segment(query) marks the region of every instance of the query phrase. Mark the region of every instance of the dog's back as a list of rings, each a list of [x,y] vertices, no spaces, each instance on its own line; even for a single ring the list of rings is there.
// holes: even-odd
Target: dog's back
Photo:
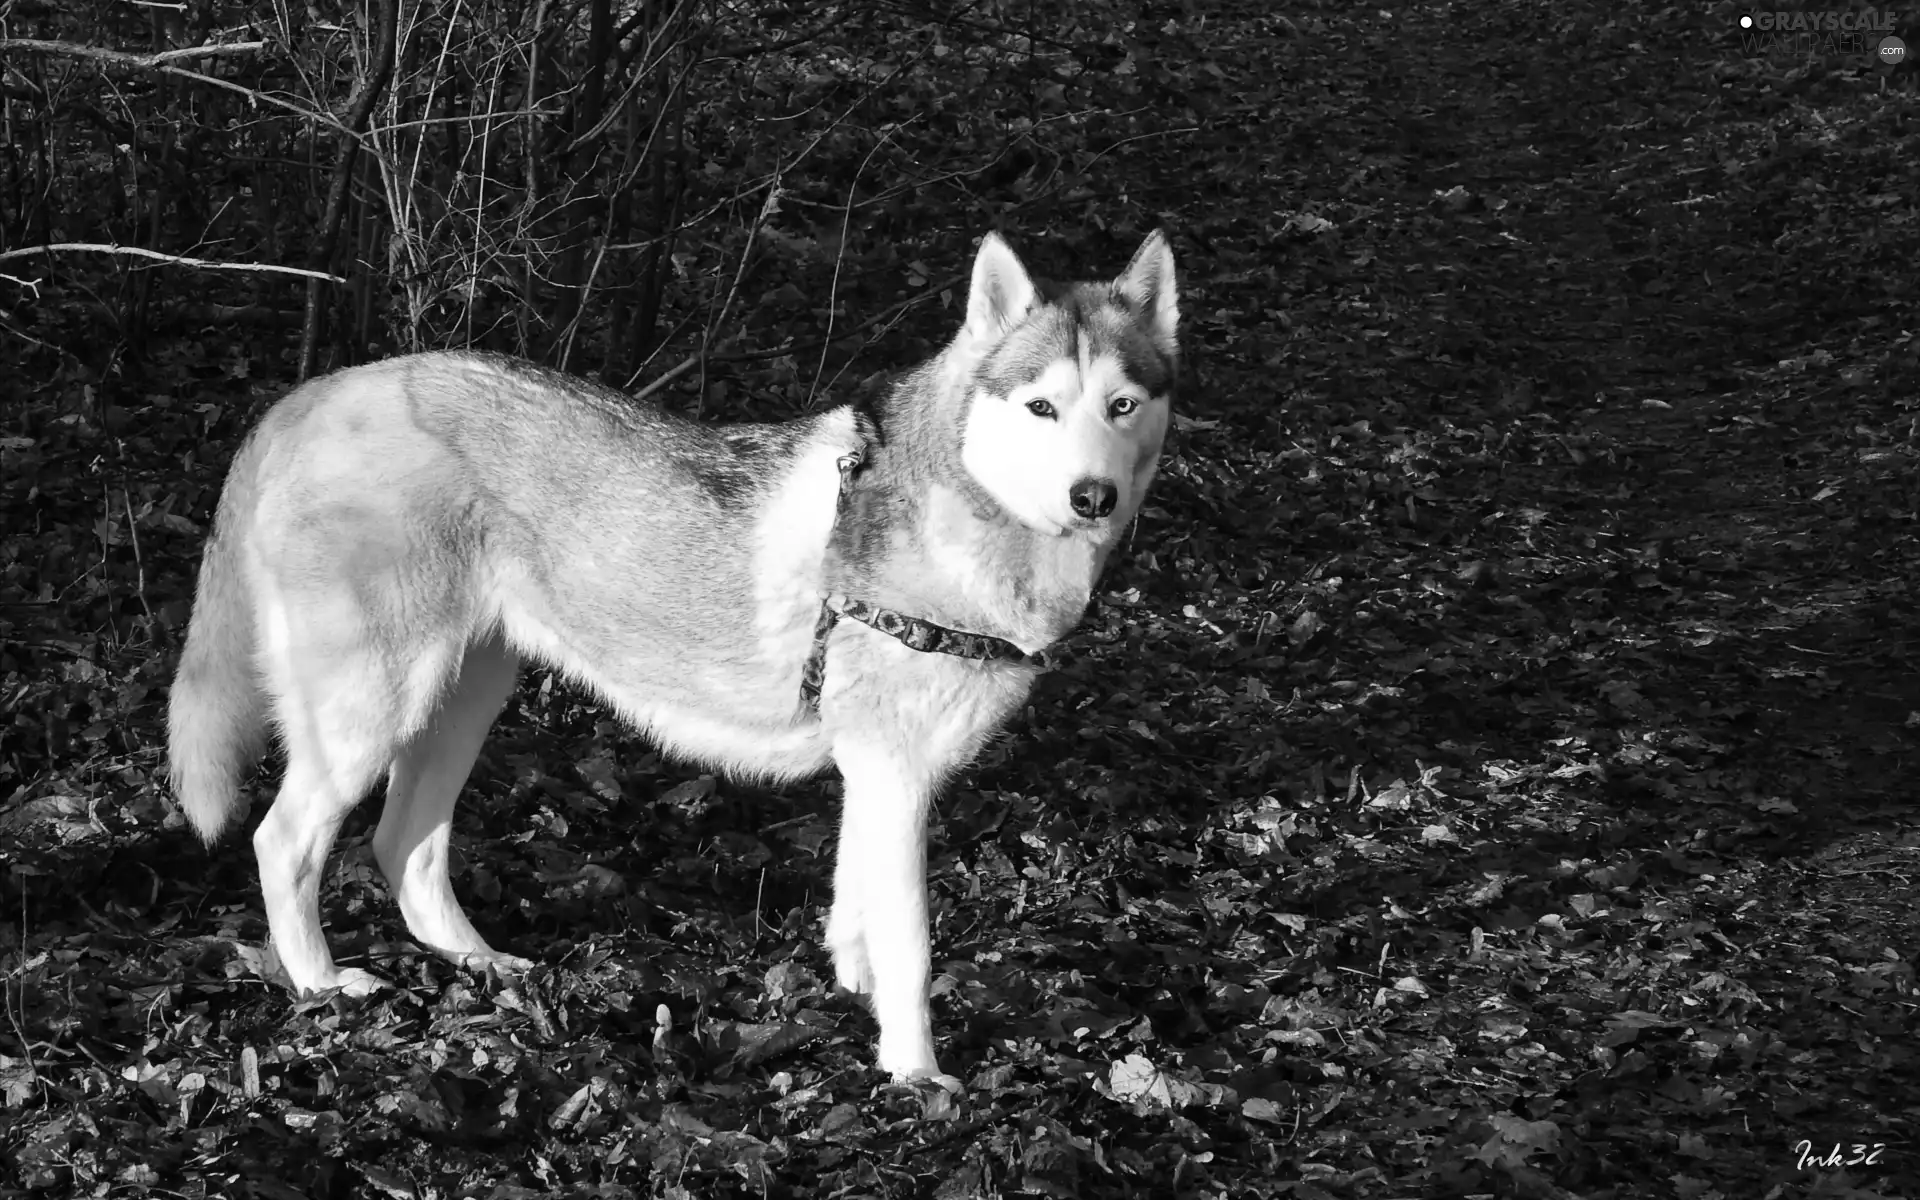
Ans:
[[[264,719],[301,720],[301,682],[339,676],[398,691],[399,734],[412,735],[468,643],[497,626],[509,642],[592,686],[643,729],[749,774],[795,775],[824,766],[824,749],[792,734],[797,686],[818,604],[818,581],[839,488],[838,458],[863,444],[848,409],[777,425],[705,426],[570,377],[500,356],[451,353],[408,357],[340,372],[299,387],[271,409],[237,454],[220,507],[172,703],[173,777],[185,810],[203,837],[216,837],[235,809],[237,773],[264,746]]]

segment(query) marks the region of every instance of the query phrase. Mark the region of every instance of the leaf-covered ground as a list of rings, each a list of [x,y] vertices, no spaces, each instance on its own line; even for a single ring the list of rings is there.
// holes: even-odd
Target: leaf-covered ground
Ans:
[[[0,1191],[10,1194],[335,1196],[1532,1197],[1892,1197],[1920,1193],[1916,755],[1920,346],[1913,336],[1920,132],[1912,63],[1886,71],[1857,56],[1742,58],[1730,8],[1501,3],[1482,5],[1145,4],[1115,17],[1098,67],[1126,121],[1072,150],[1100,188],[1004,204],[1005,222],[1048,268],[1115,264],[1134,232],[1100,232],[1124,206],[1163,214],[1177,233],[1194,378],[1156,497],[1061,670],[941,807],[934,852],[938,1034],[964,1097],[891,1088],[870,1068],[872,1020],[832,988],[817,930],[831,868],[833,788],[746,789],[666,764],[565,688],[531,677],[485,752],[459,819],[456,885],[494,942],[543,964],[515,985],[465,977],[406,943],[358,828],[349,832],[323,903],[336,948],[401,985],[367,1004],[291,1003],[256,950],[265,929],[245,837],[205,853],[169,815],[159,774],[163,700],[199,540],[241,414],[285,381],[215,385],[227,352],[206,342],[175,350],[183,391],[120,415],[110,468],[84,419],[8,439],[0,575],[5,1003],[0,1026]],[[925,259],[941,275],[965,253],[957,225]],[[18,387],[41,404],[78,385],[55,376]]]

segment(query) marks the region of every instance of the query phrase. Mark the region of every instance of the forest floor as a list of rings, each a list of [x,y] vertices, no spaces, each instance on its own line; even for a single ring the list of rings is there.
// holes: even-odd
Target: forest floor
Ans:
[[[334,945],[401,984],[365,1003],[296,1002],[258,977],[264,923],[246,837],[203,851],[170,812],[162,780],[164,698],[200,542],[231,441],[195,456],[204,392],[122,415],[111,473],[84,422],[28,447],[37,469],[0,478],[0,701],[5,1009],[0,1031],[0,1195],[1058,1197],[1888,1197],[1920,1195],[1920,818],[1910,774],[1919,748],[1920,344],[1911,329],[1920,241],[1920,114],[1909,63],[1742,56],[1730,7],[1546,4],[1277,7],[1246,0],[1126,10],[1128,87],[1174,131],[1105,154],[1101,196],[1004,210],[1005,225],[1036,251],[1117,198],[1165,216],[1175,236],[1193,377],[1155,496],[1062,668],[939,809],[933,857],[937,1036],[965,1095],[892,1087],[871,1068],[873,1022],[832,984],[818,929],[831,875],[834,787],[745,788],[664,762],[576,694],[532,676],[493,737],[459,817],[457,887],[494,943],[541,964],[513,986],[465,977],[407,944],[365,847],[370,817],[350,827],[323,902]],[[288,381],[229,382],[236,412]]]

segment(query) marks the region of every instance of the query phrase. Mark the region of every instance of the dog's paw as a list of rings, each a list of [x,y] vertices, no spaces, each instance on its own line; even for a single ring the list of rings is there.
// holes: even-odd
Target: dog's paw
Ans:
[[[304,999],[334,993],[353,998],[364,998],[388,986],[387,982],[375,974],[359,968],[338,968],[331,978],[312,988],[299,989],[299,995]]]
[[[958,1077],[942,1072],[936,1067],[913,1071],[905,1074],[894,1073],[892,1079],[894,1084],[917,1089],[924,1087],[937,1087],[950,1095],[958,1096],[964,1092],[964,1084]]]
[[[492,974],[507,978],[517,977],[532,969],[535,965],[531,960],[489,949],[464,953],[455,960],[461,968],[479,974]]]
[[[964,1084],[959,1078],[941,1071],[937,1064],[929,1060],[925,1063],[890,1070],[883,1061],[881,1069],[889,1071],[891,1087],[906,1090],[919,1095],[923,1098],[944,1093],[948,1097],[958,1097],[964,1094]]]
[[[890,1037],[883,1023],[878,1048],[877,1065],[899,1083],[951,1080],[957,1087],[958,1081],[942,1072],[938,1064],[931,1038],[925,1035],[910,1038]]]

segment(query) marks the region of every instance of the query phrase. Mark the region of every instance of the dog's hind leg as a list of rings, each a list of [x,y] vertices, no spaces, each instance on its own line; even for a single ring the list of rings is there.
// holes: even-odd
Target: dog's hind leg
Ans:
[[[524,970],[528,961],[494,951],[474,928],[452,892],[448,858],[451,820],[455,805],[492,723],[514,688],[518,658],[496,633],[468,647],[457,677],[421,730],[396,754],[389,780],[385,807],[373,841],[376,857],[394,893],[412,936],[426,947],[470,969]]]
[[[320,921],[319,891],[329,852],[344,819],[387,769],[405,735],[408,676],[366,636],[362,615],[352,598],[339,592],[286,596],[270,586],[261,589],[262,666],[287,754],[286,772],[274,802],[253,836],[269,927],[281,964],[296,990],[304,994],[338,986],[353,994],[367,994],[382,985],[378,978],[365,970],[338,967],[328,948]],[[430,660],[421,659],[411,677],[437,690]]]
[[[834,740],[834,755],[845,782],[842,823],[835,874],[835,896],[826,931],[840,985],[869,994],[879,1029],[878,1065],[897,1078],[944,1078],[935,1059],[929,1008],[930,940],[926,886],[926,821],[933,790],[932,779],[916,776],[911,760],[876,738],[842,734]]]

